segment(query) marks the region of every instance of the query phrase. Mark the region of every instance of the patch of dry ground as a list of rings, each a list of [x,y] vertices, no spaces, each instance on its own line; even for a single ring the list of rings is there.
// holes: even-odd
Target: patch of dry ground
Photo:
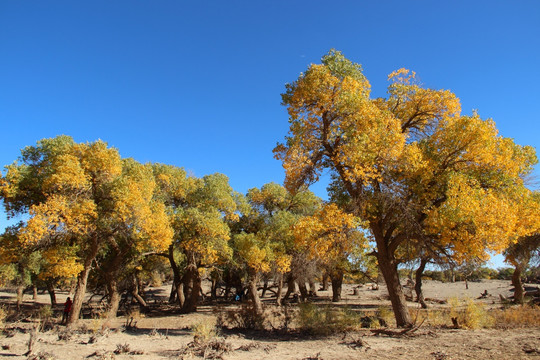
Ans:
[[[222,355],[224,359],[326,359],[428,359],[432,360],[457,359],[540,359],[540,318],[537,327],[533,328],[506,330],[483,330],[435,329],[424,326],[410,336],[394,337],[373,334],[370,329],[318,338],[296,333],[290,334],[275,332],[245,332],[223,331],[218,338],[232,350]],[[200,358],[185,350],[187,345],[193,341],[192,324],[216,321],[212,306],[202,306],[199,313],[186,315],[169,315],[153,312],[137,320],[136,327],[128,331],[124,327],[126,319],[120,318],[108,323],[100,319],[82,319],[77,328],[66,333],[64,327],[55,324],[51,330],[38,333],[33,353],[48,353],[55,359],[177,359]],[[501,307],[499,293],[506,297],[511,295],[509,281],[490,281],[470,283],[467,291],[464,283],[445,284],[428,280],[424,286],[427,298],[446,299],[452,297],[477,299],[486,289],[490,295],[486,299],[476,300],[493,307]],[[0,359],[27,359],[26,352],[31,329],[35,322],[28,320],[8,324],[8,330],[0,335]],[[339,305],[367,313],[383,305],[389,305],[384,288],[375,292],[364,286],[353,296],[353,287],[349,285],[343,289],[343,302]],[[155,302],[166,299],[168,288],[154,289]],[[13,293],[0,293],[0,298],[4,304],[13,302]],[[330,292],[319,292],[321,304],[328,300]],[[47,295],[40,295],[36,304],[47,304]],[[35,305],[29,297],[24,299],[26,305]],[[58,299],[61,303],[68,294],[64,294]],[[434,308],[447,306],[433,303]],[[410,303],[411,308],[416,308],[418,304]]]

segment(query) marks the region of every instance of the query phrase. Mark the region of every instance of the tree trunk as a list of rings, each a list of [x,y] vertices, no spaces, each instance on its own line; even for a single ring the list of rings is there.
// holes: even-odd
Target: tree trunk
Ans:
[[[83,271],[78,275],[77,280],[73,301],[72,308],[66,325],[70,326],[76,323],[79,318],[82,307],[87,285],[88,279],[89,274],[92,268],[92,264],[96,256],[99,249],[98,240],[94,238],[88,252],[83,264]]]
[[[422,276],[425,269],[427,263],[427,259],[423,258],[422,257],[420,264],[420,265],[416,271],[415,278],[415,290],[417,297],[417,302],[421,304],[422,309],[427,309],[428,306],[425,302],[423,293],[422,288]]]
[[[325,272],[324,271],[322,278],[322,286],[321,291],[327,291],[329,286],[328,283],[328,277],[329,277],[327,273]]]
[[[308,293],[306,285],[305,280],[300,280],[302,281],[298,281],[298,286],[300,293],[301,301],[304,302],[308,299]]]
[[[185,300],[182,281],[182,278],[180,270],[174,258],[174,249],[173,245],[170,245],[169,248],[168,258],[170,263],[171,268],[173,271],[173,286],[171,290],[170,302],[174,301],[175,298],[181,309],[184,306]],[[176,293],[173,295],[173,291]]]
[[[17,298],[16,301],[17,310],[20,310],[21,307],[23,302],[24,290],[24,286],[22,285],[18,285],[16,289]]]
[[[253,309],[256,315],[258,316],[262,315],[263,311],[262,304],[261,300],[258,294],[257,287],[257,273],[255,270],[251,269],[248,272],[249,276],[248,287],[249,295],[252,302]]]
[[[412,327],[412,321],[400,281],[397,266],[392,254],[389,251],[386,241],[382,235],[374,231],[377,244],[377,257],[379,266],[387,286],[388,291],[396,321],[396,325],[399,327]]]
[[[147,309],[147,304],[143,297],[140,295],[140,291],[141,285],[136,275],[132,275],[132,289],[131,293],[132,295],[143,309],[146,311]]]
[[[197,266],[192,263],[187,266],[183,278],[183,293],[185,298],[185,302],[180,310],[184,313],[196,312],[198,303],[198,298],[201,287],[201,281]]]
[[[289,296],[295,291],[295,281],[294,277],[290,274],[289,273],[287,280],[287,291],[284,297],[283,296],[283,300],[288,300]]]
[[[108,281],[107,288],[109,297],[107,311],[106,316],[108,319],[115,318],[117,314],[121,297],[119,292],[118,285],[117,276],[112,276]]]
[[[276,294],[276,304],[280,307],[282,303],[281,298],[282,300],[283,281],[283,275],[281,272],[279,275],[278,286],[278,288]]]
[[[268,289],[268,278],[265,278],[263,282],[263,287],[262,291],[261,298],[264,298],[266,293]]]
[[[33,295],[33,300],[36,301],[38,296],[38,290],[36,285],[32,285]]]
[[[522,269],[520,266],[516,266],[514,272],[512,276],[512,283],[515,289],[514,290],[514,302],[519,304],[523,304],[524,302],[524,294],[523,285],[521,279]]]
[[[317,287],[316,289],[315,283],[313,279],[310,279],[308,283],[309,285],[309,296],[316,297],[318,296],[317,291]]]
[[[47,290],[49,294],[51,302],[51,307],[53,307],[57,305],[57,302],[55,290],[53,285],[51,282],[47,282]]]
[[[83,270],[79,275],[77,279],[77,282],[74,294],[73,302],[71,311],[67,322],[68,326],[76,323],[79,318],[86,290],[88,278],[91,268],[90,266],[85,266]]]
[[[332,287],[332,301],[335,302],[339,302],[341,299],[342,286],[344,274],[342,270],[333,270],[330,275]]]

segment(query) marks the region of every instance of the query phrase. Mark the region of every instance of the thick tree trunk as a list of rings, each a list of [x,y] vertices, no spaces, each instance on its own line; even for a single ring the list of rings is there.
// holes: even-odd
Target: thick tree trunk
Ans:
[[[118,282],[116,278],[117,277],[113,277],[108,280],[107,288],[109,297],[107,311],[106,316],[108,319],[115,318],[117,314],[121,297],[118,287]]]
[[[512,283],[515,289],[514,290],[514,302],[519,304],[523,304],[524,302],[524,293],[522,281],[521,282],[522,268],[519,266],[515,266],[515,268],[514,272],[512,276]]]
[[[47,282],[47,290],[49,294],[51,302],[51,307],[53,307],[57,305],[57,302],[55,290],[53,285],[51,282]]]
[[[90,265],[85,267],[78,277],[73,300],[72,309],[69,315],[68,322],[67,321],[68,326],[76,323],[79,318],[86,290],[88,278],[91,269]]]
[[[423,293],[422,288],[422,276],[425,269],[427,263],[427,259],[423,258],[422,258],[419,266],[417,270],[416,269],[415,280],[415,290],[417,297],[417,302],[420,303],[422,308],[425,309],[428,307],[426,303],[425,302]]]
[[[257,316],[261,316],[263,312],[262,303],[257,290],[257,272],[251,269],[248,271],[249,277],[248,286],[249,296],[252,303],[253,310]]]
[[[386,283],[396,322],[397,327],[412,327],[412,321],[400,281],[396,262],[393,255],[390,251],[388,244],[379,227],[375,226],[372,228],[377,245],[377,256],[379,267]]]
[[[343,271],[339,270],[334,270],[330,275],[332,287],[332,301],[334,302],[338,302],[341,300],[341,296],[343,280],[344,275]]]
[[[184,313],[196,312],[198,303],[198,298],[201,287],[201,281],[199,273],[196,264],[190,264],[186,267],[182,282],[183,284],[183,293],[185,298],[185,302],[180,310]]]
[[[92,268],[92,264],[96,256],[99,249],[98,241],[95,237],[93,240],[83,264],[83,271],[78,275],[74,295],[72,307],[67,323],[68,327],[76,323],[80,316],[81,311],[84,298],[86,291],[88,279],[89,274]]]

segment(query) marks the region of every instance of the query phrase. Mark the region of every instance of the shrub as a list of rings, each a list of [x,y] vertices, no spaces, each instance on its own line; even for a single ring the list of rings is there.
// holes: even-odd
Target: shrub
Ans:
[[[449,298],[450,310],[450,317],[457,319],[459,325],[469,329],[490,328],[493,324],[493,319],[485,309],[483,305],[475,302],[471,299],[465,299],[463,302],[456,298]]]
[[[240,329],[264,329],[265,318],[264,314],[262,315],[257,314],[252,307],[247,304],[242,304],[238,309],[232,310],[220,311],[217,316],[217,324],[219,327]]]
[[[304,331],[314,335],[327,335],[338,332],[343,332],[353,330],[359,328],[361,325],[361,316],[355,312],[349,309],[337,309],[326,306],[324,307],[318,307],[311,303],[299,304],[298,320],[299,328]]]
[[[491,312],[494,322],[494,327],[504,329],[511,328],[534,327],[540,327],[540,306],[520,305],[498,310],[494,310]]]
[[[208,321],[202,321],[197,323],[192,326],[192,330],[195,342],[201,343],[205,343],[216,337],[218,335],[215,323]]]

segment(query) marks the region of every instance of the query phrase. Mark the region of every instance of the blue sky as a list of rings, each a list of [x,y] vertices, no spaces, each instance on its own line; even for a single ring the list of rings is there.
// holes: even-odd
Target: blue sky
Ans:
[[[5,1],[0,2],[0,118],[3,134],[0,144],[0,165],[7,165],[18,157],[20,149],[43,138],[66,134],[81,142],[102,139],[118,149],[122,155],[143,162],[160,162],[184,167],[199,177],[216,171],[228,175],[233,187],[240,192],[271,181],[282,183],[284,175],[280,162],[273,159],[271,150],[286,134],[288,127],[286,111],[279,103],[286,82],[290,82],[331,48],[340,50],[353,61],[361,63],[373,89],[372,96],[385,96],[387,74],[400,67],[414,69],[427,87],[451,89],[461,98],[464,114],[477,109],[482,117],[494,119],[502,135],[514,138],[517,143],[539,148],[540,58],[540,1],[521,1],[297,1]],[[324,184],[312,188],[321,196],[325,196]],[[0,214],[0,226],[6,221]]]

